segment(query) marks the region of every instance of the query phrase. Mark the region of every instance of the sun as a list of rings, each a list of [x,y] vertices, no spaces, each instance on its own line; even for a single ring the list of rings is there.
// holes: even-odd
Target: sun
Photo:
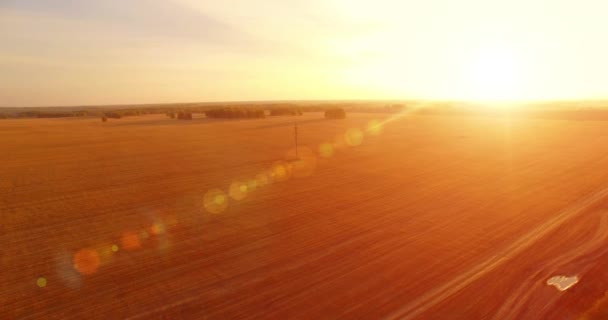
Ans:
[[[469,99],[485,101],[506,101],[521,100],[525,98],[522,90],[524,81],[522,60],[513,49],[505,46],[492,45],[477,49],[470,57],[465,70],[464,85],[466,88],[466,95]]]

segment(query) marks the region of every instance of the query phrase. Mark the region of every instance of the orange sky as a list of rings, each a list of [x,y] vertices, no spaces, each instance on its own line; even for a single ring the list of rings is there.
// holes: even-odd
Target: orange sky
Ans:
[[[172,102],[183,101],[322,99],[466,99],[487,100],[558,99],[608,99],[608,18],[608,1],[586,0],[574,1],[540,0],[487,1],[483,0],[438,1],[272,0],[248,1],[144,0],[132,1],[4,0],[0,4],[0,105],[9,106]]]

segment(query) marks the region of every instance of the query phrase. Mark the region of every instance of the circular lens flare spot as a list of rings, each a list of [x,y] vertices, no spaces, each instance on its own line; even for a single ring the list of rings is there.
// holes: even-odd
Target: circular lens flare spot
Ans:
[[[250,191],[255,191],[257,189],[258,185],[258,181],[255,179],[251,179],[253,180],[249,180],[247,184],[247,190]]]
[[[111,246],[111,251],[115,253],[118,252],[119,248],[117,244],[116,246],[115,244]]]
[[[328,143],[324,143],[319,146],[319,153],[322,157],[327,158],[333,156],[334,152],[334,148],[332,144]]]
[[[100,258],[100,262],[102,266],[110,261],[111,261],[113,252],[112,253],[111,246],[108,245],[106,246],[99,247],[97,251]]]
[[[204,195],[203,200],[204,206],[207,211],[214,214],[218,214],[222,212],[226,209],[228,205],[228,201],[227,196],[222,190],[218,189],[211,189]]]
[[[85,275],[91,275],[95,273],[98,269],[100,265],[100,259],[99,255],[96,250],[90,249],[81,249],[75,253],[73,257],[73,266],[80,274]]]
[[[158,223],[154,223],[149,229],[150,229],[150,234],[154,235],[155,236],[162,234],[165,232],[165,227],[163,223],[157,222]]]
[[[242,182],[239,181],[232,183],[229,188],[229,194],[232,199],[239,201],[245,199],[247,196],[247,185]]]
[[[315,170],[317,166],[317,158],[315,153],[309,148],[305,146],[298,148],[297,153],[295,149],[288,152],[288,158],[295,158],[295,161],[290,162],[291,168],[291,173],[293,177],[299,178],[306,177],[312,175]]]
[[[41,288],[43,288],[47,286],[47,279],[44,277],[39,277],[36,281],[36,285]]]
[[[255,180],[256,178],[257,185],[261,187],[261,186],[265,186],[269,184],[270,182],[268,175],[264,173],[259,173],[261,174],[257,174]]]
[[[273,180],[277,182],[281,182],[285,181],[289,179],[291,174],[291,166],[288,164],[284,162],[277,162],[272,166],[271,171],[271,176]]]
[[[375,120],[373,120],[369,122],[367,126],[367,131],[370,135],[375,136],[377,136],[381,134],[383,130],[383,126],[382,125],[379,121]]]
[[[134,232],[127,232],[123,233],[121,239],[122,248],[128,251],[139,249],[141,246],[141,242],[138,234]]]
[[[363,139],[363,133],[362,131],[358,129],[354,128],[350,129],[346,132],[344,137],[347,145],[353,147],[358,146],[362,143]]]

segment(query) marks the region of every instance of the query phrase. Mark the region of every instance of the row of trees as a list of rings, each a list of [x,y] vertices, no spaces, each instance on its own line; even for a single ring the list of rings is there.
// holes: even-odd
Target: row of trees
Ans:
[[[219,108],[205,111],[205,115],[209,118],[226,118],[230,119],[249,118],[265,118],[265,114],[264,110],[260,109],[238,108]]]
[[[107,118],[117,119],[121,119],[123,116],[123,114],[119,112],[105,112],[103,116]]]
[[[365,105],[357,105],[338,103],[301,104],[277,103],[260,104],[247,105],[241,104],[225,104],[221,105],[199,104],[144,105],[123,108],[107,107],[73,107],[23,108],[4,108],[0,114],[0,118],[49,118],[72,117],[85,117],[85,116],[110,119],[120,119],[124,117],[151,114],[166,114],[169,118],[189,119],[194,114],[205,114],[210,118],[263,118],[268,115],[273,116],[294,116],[301,115],[305,112],[323,112],[329,109],[340,108],[357,111]],[[390,110],[397,110],[399,106],[388,105],[384,108]],[[179,118],[179,112],[184,114]]]
[[[177,113],[177,119],[180,120],[192,120],[193,118],[192,113],[183,111],[181,111]]]
[[[89,115],[87,111],[67,111],[63,112],[55,111],[42,111],[37,110],[33,111],[18,112],[15,117],[20,118],[55,118],[76,117],[81,117]],[[6,118],[8,118],[7,114],[2,115]]]

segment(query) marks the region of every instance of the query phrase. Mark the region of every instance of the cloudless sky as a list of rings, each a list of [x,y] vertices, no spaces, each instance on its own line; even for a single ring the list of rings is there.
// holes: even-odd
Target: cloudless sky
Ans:
[[[325,99],[600,99],[608,96],[608,0],[527,0],[496,1],[488,0],[372,0],[93,0],[0,0],[0,106],[101,104],[243,100]]]

